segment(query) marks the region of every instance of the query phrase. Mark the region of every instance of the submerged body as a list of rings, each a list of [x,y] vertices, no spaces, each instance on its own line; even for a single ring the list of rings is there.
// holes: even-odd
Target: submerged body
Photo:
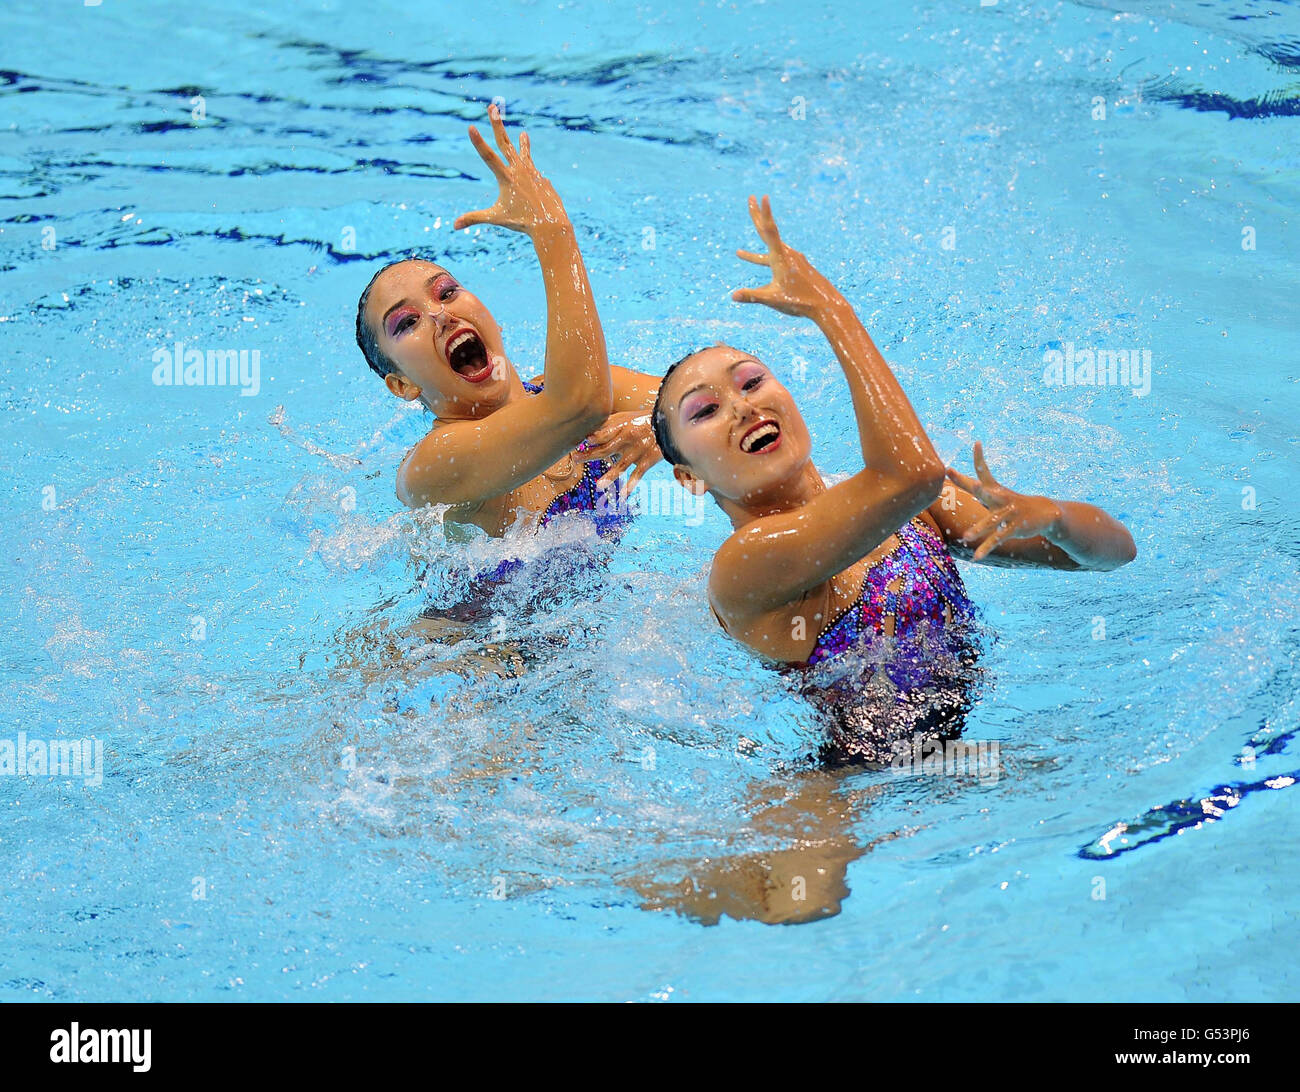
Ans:
[[[648,424],[635,421],[647,414],[617,408],[624,405],[641,406],[656,390],[647,377],[620,369],[611,369],[615,374],[616,410],[599,430],[579,442],[572,451],[534,477],[507,492],[494,497],[448,508],[443,523],[454,538],[457,527],[476,527],[497,538],[520,524],[529,529],[540,529],[559,516],[572,513],[585,515],[602,538],[616,539],[632,520],[626,499],[631,482],[621,487],[618,477],[629,465],[622,457],[630,445],[649,435]],[[544,376],[521,384],[526,397],[544,393]],[[640,455],[642,474],[658,458],[643,450]]]
[[[600,539],[615,543],[630,524],[632,516],[617,482],[607,488],[602,481],[603,477],[617,471],[617,464],[608,459],[586,458],[594,446],[584,439],[572,456],[568,456],[529,485],[545,482],[552,486],[539,485],[540,498],[551,497],[539,514],[536,507],[516,501],[515,520],[525,519],[532,529],[540,530],[561,517],[575,517],[589,522]],[[555,581],[557,561],[565,571],[572,572],[574,567],[595,564],[594,555],[587,555],[568,546],[553,546],[528,564],[520,558],[508,557],[485,569],[478,570],[471,578],[468,593],[452,606],[426,611],[424,618],[441,615],[461,621],[478,620],[488,609],[493,593],[507,578],[531,564],[535,573],[548,573],[547,584]],[[540,382],[523,384],[529,394],[540,394],[544,388]],[[466,533],[452,530],[455,538]],[[559,585],[567,586],[569,580],[560,580]]]

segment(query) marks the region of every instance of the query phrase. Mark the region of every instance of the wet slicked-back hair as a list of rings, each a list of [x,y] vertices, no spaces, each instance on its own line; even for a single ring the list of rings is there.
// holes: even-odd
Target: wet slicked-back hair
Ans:
[[[423,261],[438,265],[433,259],[422,255],[414,255],[395,260],[381,267],[372,277],[359,297],[356,319],[356,341],[370,367],[381,378],[398,371],[397,366],[380,349],[376,332],[366,320],[365,313],[370,294],[376,281],[383,273],[397,265],[412,261]]]
[[[709,347],[703,347],[689,352],[671,365],[664,374],[658,389],[651,419],[651,423],[656,442],[665,461],[672,465],[686,465],[686,461],[672,438],[664,402],[664,393],[670,378],[678,367]]]

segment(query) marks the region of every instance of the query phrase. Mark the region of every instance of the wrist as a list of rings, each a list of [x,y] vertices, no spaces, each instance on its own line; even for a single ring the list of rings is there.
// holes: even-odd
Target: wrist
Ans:
[[[556,213],[550,213],[529,228],[528,233],[533,242],[538,246],[576,243],[576,233],[566,213],[562,208]]]
[[[856,320],[851,306],[845,298],[831,286],[827,285],[805,309],[805,316],[811,319],[826,334],[844,330]]]
[[[1043,536],[1049,540],[1059,545],[1069,537],[1066,527],[1066,512],[1061,502],[1054,501],[1050,498],[1044,498],[1045,503],[1050,506],[1049,511],[1049,520],[1043,532]]]

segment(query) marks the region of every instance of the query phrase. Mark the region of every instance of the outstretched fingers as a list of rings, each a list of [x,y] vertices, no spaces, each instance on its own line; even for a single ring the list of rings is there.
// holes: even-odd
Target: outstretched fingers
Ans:
[[[974,446],[973,459],[978,478],[972,478],[951,467],[946,468],[947,477],[959,487],[969,493],[990,508],[1004,504],[1009,491],[994,478],[984,458],[982,444],[977,441]]]
[[[642,461],[638,462],[635,469],[628,479],[625,489],[625,494],[630,494],[643,477],[654,464],[661,460],[652,454],[645,457]]]
[[[953,468],[948,468],[947,475],[956,486],[968,493],[990,510],[1001,509],[1007,504],[1008,493],[995,483],[991,486],[979,480],[960,473]]]
[[[778,246],[781,242],[779,232],[772,211],[769,197],[765,195],[762,200],[762,212],[767,230],[770,234],[772,243]]]
[[[771,215],[768,199],[764,197],[761,207],[757,197],[751,195],[748,200],[749,211],[755,227],[761,239],[766,243],[770,250],[776,250],[780,245],[780,238]]]
[[[959,488],[975,496],[983,489],[980,482],[958,471],[950,466],[946,468],[946,476]]]
[[[739,288],[734,290],[731,297],[734,302],[743,303],[767,303],[770,297],[765,288]]]
[[[508,174],[505,166],[489,145],[476,127],[470,126],[468,131],[471,142],[483,161],[492,171],[498,181],[503,182],[507,180]]]
[[[596,487],[599,491],[606,491],[615,485],[621,475],[631,471],[622,489],[622,496],[627,498],[643,477],[660,459],[656,449],[636,453],[617,453],[612,457],[618,461],[597,480]]]
[[[981,441],[976,441],[973,451],[973,461],[980,480],[986,486],[992,488],[1002,488],[992,474],[985,460]]]
[[[483,223],[495,223],[501,211],[497,204],[487,208],[464,213],[457,217],[453,224],[453,230],[460,230]]]
[[[970,545],[980,542],[993,530],[1000,529],[1012,521],[1013,513],[1008,509],[999,509],[968,528],[961,536],[962,540]]]
[[[496,105],[492,104],[489,108],[489,117],[497,145],[508,163],[514,161],[518,155],[506,132],[500,112]]]
[[[736,250],[737,257],[743,260],[751,263],[770,267],[771,261],[770,255],[760,254],[741,249]]]
[[[603,492],[611,488],[617,481],[620,475],[628,469],[628,464],[616,453],[611,460],[613,465],[597,479],[596,490]]]
[[[617,434],[612,432],[606,432],[602,429],[592,434],[587,439],[585,447],[573,453],[575,458],[582,463],[590,463],[609,457],[616,447],[618,442]]]
[[[1006,540],[1017,537],[1020,530],[1020,523],[1013,520],[1000,527],[982,541],[971,557],[973,561],[981,561]]]

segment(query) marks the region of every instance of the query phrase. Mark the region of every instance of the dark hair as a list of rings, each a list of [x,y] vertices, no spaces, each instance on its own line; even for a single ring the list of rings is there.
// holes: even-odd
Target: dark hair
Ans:
[[[701,348],[689,352],[671,365],[664,374],[659,386],[651,417],[651,423],[656,442],[665,461],[671,465],[685,465],[686,461],[672,439],[667,416],[663,404],[663,397],[669,379],[678,367],[705,349]]]
[[[436,265],[431,259],[418,255],[414,255],[387,263],[372,276],[359,298],[356,319],[356,341],[370,367],[381,378],[399,371],[396,365],[379,347],[377,335],[365,318],[365,312],[371,291],[378,277],[391,268],[409,261],[427,261]]]

